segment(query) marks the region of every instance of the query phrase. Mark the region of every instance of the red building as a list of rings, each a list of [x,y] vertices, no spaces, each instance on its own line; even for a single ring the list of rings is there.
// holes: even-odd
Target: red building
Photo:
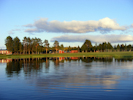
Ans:
[[[5,50],[0,50],[0,54],[12,55],[11,54],[13,53],[11,51]]]
[[[64,51],[63,50],[59,50],[59,53],[64,53]]]
[[[78,53],[78,50],[71,50],[70,53]]]
[[[71,60],[75,60],[79,59],[79,57],[70,57]]]

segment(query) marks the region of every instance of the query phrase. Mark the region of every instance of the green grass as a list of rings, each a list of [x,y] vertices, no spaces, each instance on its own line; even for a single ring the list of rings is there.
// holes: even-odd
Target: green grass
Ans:
[[[92,52],[87,52],[89,53],[71,53],[57,54],[37,54],[23,55],[0,55],[1,60],[3,58],[16,58],[14,59],[19,58],[36,58],[51,57],[107,57],[122,58],[133,58],[133,52],[100,52],[96,53]]]

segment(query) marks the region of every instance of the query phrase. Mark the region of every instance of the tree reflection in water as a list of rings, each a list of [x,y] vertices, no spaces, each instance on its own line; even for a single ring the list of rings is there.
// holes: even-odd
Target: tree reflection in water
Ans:
[[[29,74],[35,72],[41,71],[44,65],[46,72],[48,72],[50,64],[49,61],[50,59],[53,63],[54,62],[55,69],[59,69],[58,68],[60,64],[61,63],[74,61],[78,61],[78,63],[81,59],[82,62],[85,62],[85,66],[87,67],[91,67],[93,65],[90,63],[97,62],[103,62],[105,65],[110,64],[112,63],[113,59],[114,58],[108,58],[92,57],[58,57],[50,58],[46,57],[48,58],[33,58],[17,59],[12,59],[12,61],[8,62],[7,61],[6,74],[7,72],[8,76],[12,76],[13,74],[18,75],[19,75],[20,71],[23,70],[25,74]],[[127,59],[127,58],[125,59],[115,59],[115,62],[119,62],[132,61],[132,59]]]
[[[109,97],[112,99],[112,95],[119,96],[119,100],[123,99],[123,96],[128,97],[132,93],[133,73],[133,63],[132,59],[118,59],[110,58],[88,57],[58,57],[50,58],[46,57],[48,58],[34,58],[16,59],[8,60],[4,59],[0,60],[1,63],[7,63],[5,64],[1,64],[1,79],[1,83],[0,88],[2,94],[3,92],[3,96],[7,94],[10,98],[11,94],[13,98],[17,96],[19,97],[16,100],[23,95],[27,98],[23,99],[35,99],[44,98],[48,99],[52,97],[58,99],[57,96],[58,97],[62,100],[68,97],[68,95],[72,98],[77,98],[75,99],[82,97],[84,99],[92,98],[93,100],[97,96],[96,100],[100,98],[99,97],[103,100],[103,96],[105,100]],[[5,70],[6,74],[2,72]],[[28,98],[28,97],[32,96],[32,98]]]
[[[19,59],[13,59],[12,62],[9,62],[7,63],[6,72],[9,78],[10,77],[14,75],[12,74],[19,75],[20,71],[22,67],[22,61]]]
[[[7,75],[11,77],[13,74],[19,75],[20,71],[22,70],[25,74],[26,75],[33,73],[36,73],[37,75],[37,72],[42,70],[43,66],[43,63],[45,63],[45,69],[48,69],[49,67],[49,62],[48,58],[42,58],[44,59],[36,58],[28,58],[24,59],[13,59],[12,62],[8,62],[7,64],[6,71]]]
[[[115,88],[115,84],[117,84],[120,77],[122,77],[123,73],[125,74],[125,72],[119,73],[118,73],[120,69],[117,67],[121,67],[122,69],[122,64],[121,66],[117,66],[120,63],[118,62],[123,62],[123,61],[123,59],[104,58],[92,57],[67,57],[57,58],[59,57],[50,58],[46,57],[48,58],[36,58],[16,59],[12,59],[12,62],[8,62],[6,68],[6,72],[8,77],[18,76],[18,75],[23,73],[28,80],[27,80],[29,84],[37,84],[35,85],[40,87],[47,88],[57,88],[62,86],[63,83],[65,87],[75,87],[77,88],[83,86],[97,85],[100,84],[104,86],[103,88],[107,89],[111,89]],[[125,61],[133,61],[130,59],[126,59]],[[125,76],[123,77],[129,77],[127,76],[123,75]],[[117,62],[118,64],[114,64]]]

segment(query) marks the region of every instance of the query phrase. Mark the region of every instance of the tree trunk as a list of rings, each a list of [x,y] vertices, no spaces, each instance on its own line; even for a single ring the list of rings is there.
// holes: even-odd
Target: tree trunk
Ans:
[[[33,53],[33,48],[32,50],[32,55]]]
[[[56,54],[57,52],[57,47],[56,49]]]
[[[37,46],[36,48],[36,55],[37,53]]]
[[[47,53],[47,48],[46,50],[46,55]]]

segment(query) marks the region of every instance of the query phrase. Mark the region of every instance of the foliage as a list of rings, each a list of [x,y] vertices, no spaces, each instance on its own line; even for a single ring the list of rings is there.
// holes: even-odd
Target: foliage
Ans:
[[[13,41],[12,37],[8,36],[5,40],[5,44],[8,51],[12,51],[13,53]]]
[[[20,39],[17,37],[15,37],[13,41],[13,51],[17,53],[19,52],[20,46]]]
[[[21,43],[20,40],[18,37],[15,37],[14,39],[10,36],[8,36],[5,40],[5,44],[8,51],[12,51],[15,54],[41,54],[45,52],[46,50],[46,55],[50,50],[50,54],[51,52],[55,52],[56,50],[56,54],[59,49],[64,50],[68,53],[69,52],[72,50],[78,50],[78,52],[107,52],[118,51],[116,52],[122,51],[126,52],[127,51],[133,51],[133,47],[130,43],[129,45],[123,44],[118,44],[113,47],[110,42],[104,42],[99,44],[95,43],[95,47],[94,45],[93,47],[90,40],[85,40],[85,41],[81,47],[81,49],[78,45],[78,47],[74,47],[68,46],[70,47],[64,47],[64,46],[62,43],[59,47],[59,42],[56,40],[53,45],[53,47],[49,47],[49,43],[48,40],[45,39],[43,43],[42,40],[39,38],[37,38],[35,37],[36,38],[24,37]]]
[[[85,52],[90,51],[91,51],[92,47],[91,41],[90,40],[86,40],[82,46],[81,49],[83,51],[87,51]]]
[[[55,40],[54,45],[56,52],[56,54],[59,46],[59,42]]]
[[[49,49],[49,45],[48,40],[45,40],[44,43],[44,45],[46,52],[47,55],[47,50]]]
[[[64,50],[64,45],[62,43],[60,47],[59,48],[59,49]]]

